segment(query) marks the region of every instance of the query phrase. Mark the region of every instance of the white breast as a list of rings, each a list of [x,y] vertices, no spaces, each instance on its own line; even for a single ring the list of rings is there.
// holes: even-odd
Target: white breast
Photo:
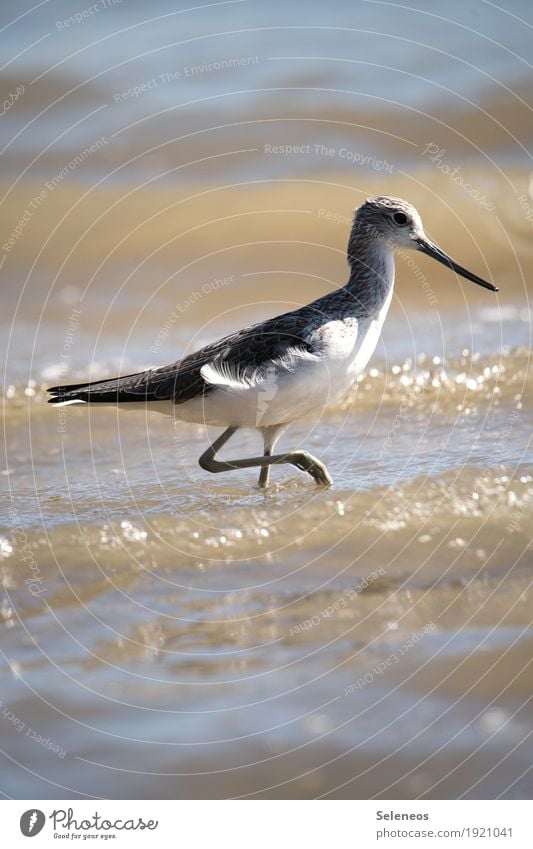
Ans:
[[[360,332],[358,335],[358,349],[351,364],[351,370],[354,375],[354,381],[359,376],[366,367],[375,349],[381,333],[383,325],[389,309],[392,297],[393,289],[391,285],[386,299],[377,316],[373,320],[368,320],[360,326]]]
[[[289,369],[274,363],[260,381],[255,383],[219,371],[215,365],[204,366],[201,376],[215,388],[203,398],[197,398],[176,407],[176,414],[184,420],[224,426],[263,427],[284,423],[310,415],[320,416],[325,408],[334,403],[348,391],[365,368],[376,346],[391,302],[394,278],[394,265],[392,257],[388,253],[385,259],[389,287],[386,298],[375,317],[362,319],[354,318],[331,320],[316,330],[316,349],[321,353],[316,355],[305,353],[296,356]]]
[[[291,371],[277,367],[267,370],[267,378],[254,385],[241,381],[228,379],[227,375],[218,375],[213,367],[204,368],[203,375],[215,388],[203,398],[197,398],[176,407],[176,415],[185,420],[223,426],[232,425],[257,428],[283,423],[311,415],[320,416],[324,409],[334,403],[348,391],[366,366],[376,346],[391,299],[392,290],[375,320],[331,321],[320,329],[325,343],[322,356],[305,355],[296,360]]]

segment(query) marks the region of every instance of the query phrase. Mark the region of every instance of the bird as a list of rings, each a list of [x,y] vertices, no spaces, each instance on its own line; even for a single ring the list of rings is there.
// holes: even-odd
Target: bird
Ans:
[[[302,448],[274,454],[279,437],[294,420],[318,415],[348,392],[365,368],[375,349],[392,299],[395,273],[394,253],[411,248],[440,262],[459,275],[495,293],[497,287],[465,269],[426,236],[419,213],[409,202],[393,196],[369,197],[355,212],[347,246],[349,277],[345,285],[305,305],[234,332],[169,365],[109,379],[51,387],[49,403],[60,406],[76,403],[125,405],[139,403],[174,415],[179,420],[225,428],[199,458],[200,468],[214,474],[240,469],[260,468],[258,487],[267,488],[272,465],[289,464],[310,475],[319,486],[329,487],[333,482],[325,463]],[[258,430],[263,438],[263,455],[222,461],[217,454],[241,427]]]

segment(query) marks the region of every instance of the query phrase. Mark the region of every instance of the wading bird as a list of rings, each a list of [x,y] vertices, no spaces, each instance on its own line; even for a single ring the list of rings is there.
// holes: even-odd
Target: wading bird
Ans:
[[[394,253],[399,249],[415,249],[437,260],[465,278],[496,293],[497,288],[459,265],[426,237],[419,214],[413,206],[400,199],[386,196],[368,198],[355,214],[348,244],[349,279],[346,285],[305,306],[235,332],[170,365],[112,379],[49,388],[52,404],[88,403],[93,404],[143,404],[172,413],[180,420],[224,427],[224,431],[198,459],[202,469],[214,473],[259,466],[259,487],[267,487],[272,464],[290,464],[310,474],[320,486],[333,483],[325,464],[304,450],[273,454],[274,448],[282,432],[293,420],[319,413],[344,395],[365,368],[375,348],[391,301],[394,282]],[[240,427],[260,430],[264,443],[264,456],[229,460],[217,459],[218,452]]]

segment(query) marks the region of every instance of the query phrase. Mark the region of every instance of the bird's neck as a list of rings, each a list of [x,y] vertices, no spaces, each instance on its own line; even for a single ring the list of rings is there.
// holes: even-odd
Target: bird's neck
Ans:
[[[350,267],[350,277],[345,287],[346,290],[371,312],[380,309],[391,293],[394,282],[394,260],[393,251],[384,241],[370,238],[365,234],[356,232],[351,235],[348,251],[348,259]]]

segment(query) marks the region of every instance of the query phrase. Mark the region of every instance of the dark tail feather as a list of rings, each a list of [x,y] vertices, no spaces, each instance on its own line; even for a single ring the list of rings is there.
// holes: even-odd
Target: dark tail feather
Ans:
[[[139,402],[156,400],[153,387],[151,391],[148,382],[144,379],[148,373],[141,372],[112,379],[107,379],[77,384],[63,385],[52,387],[47,390],[52,396],[48,402],[52,404],[58,404],[70,401],[81,401],[91,403],[108,403]]]

